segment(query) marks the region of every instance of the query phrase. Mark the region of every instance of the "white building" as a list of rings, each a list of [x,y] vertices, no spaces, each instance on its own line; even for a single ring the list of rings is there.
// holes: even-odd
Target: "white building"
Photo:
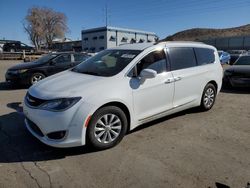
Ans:
[[[84,30],[82,30],[82,47],[83,51],[92,52],[97,52],[103,50],[107,48],[111,48],[122,44],[131,43],[135,43],[154,42],[158,40],[156,33],[137,30],[128,29],[106,26],[108,27],[102,27]]]

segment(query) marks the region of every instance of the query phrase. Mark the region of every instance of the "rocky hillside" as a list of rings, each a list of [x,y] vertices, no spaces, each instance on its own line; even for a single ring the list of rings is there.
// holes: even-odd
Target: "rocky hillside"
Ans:
[[[214,38],[223,37],[242,36],[246,36],[246,35],[250,36],[250,24],[246,25],[245,25],[238,27],[222,29],[218,29],[202,28],[195,28],[186,30],[176,33],[173,35],[169,36],[162,40],[163,41],[172,41],[176,40],[187,41],[200,41],[209,39]]]

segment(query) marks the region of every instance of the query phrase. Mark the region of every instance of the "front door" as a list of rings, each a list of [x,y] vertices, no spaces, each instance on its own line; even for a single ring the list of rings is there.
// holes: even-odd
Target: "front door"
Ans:
[[[50,75],[55,74],[62,71],[69,69],[71,66],[71,54],[64,54],[60,55],[54,59],[53,58],[53,63],[49,66],[49,70],[48,71]]]
[[[134,109],[136,117],[141,121],[152,117],[172,108],[173,107],[172,100],[173,102],[174,86],[172,73],[168,71],[166,56],[164,50],[159,50],[151,52],[143,58],[141,60],[136,66],[135,68],[138,76],[132,78],[130,84],[132,88],[133,95]],[[156,78],[145,79],[144,81],[140,76],[140,72],[144,69],[151,69],[157,72]]]

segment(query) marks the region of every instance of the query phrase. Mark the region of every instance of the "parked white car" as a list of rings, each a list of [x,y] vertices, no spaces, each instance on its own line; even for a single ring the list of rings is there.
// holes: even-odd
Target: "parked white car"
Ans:
[[[140,125],[158,118],[190,108],[198,106],[203,110],[210,110],[214,104],[217,95],[221,89],[223,73],[217,50],[213,47],[201,43],[187,42],[164,42],[156,44],[130,44],[121,46],[103,51],[72,69],[49,77],[37,83],[29,89],[24,100],[24,106],[25,122],[28,130],[37,138],[45,144],[56,147],[71,147],[89,144],[98,149],[105,149],[113,146],[120,142],[126,133]]]

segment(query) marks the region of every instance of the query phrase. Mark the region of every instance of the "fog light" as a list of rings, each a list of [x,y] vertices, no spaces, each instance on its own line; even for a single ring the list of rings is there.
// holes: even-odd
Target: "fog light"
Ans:
[[[51,139],[57,140],[62,139],[65,137],[66,133],[66,131],[56,131],[58,132],[54,132],[47,134],[47,136],[50,140]]]

